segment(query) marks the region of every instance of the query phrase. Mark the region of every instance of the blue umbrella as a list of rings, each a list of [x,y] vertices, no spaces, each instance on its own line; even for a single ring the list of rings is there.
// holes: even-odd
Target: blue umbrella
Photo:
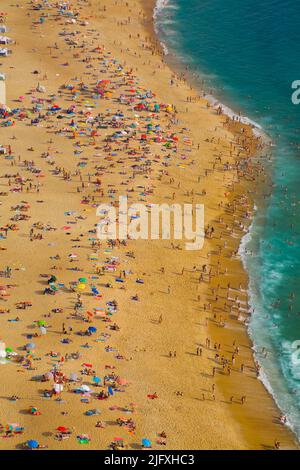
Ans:
[[[97,328],[93,326],[89,326],[91,327],[88,327],[88,331],[92,333],[95,333],[97,330]]]
[[[35,449],[39,447],[39,445],[38,441],[34,440],[29,440],[28,439],[27,444],[30,449]]]
[[[109,386],[108,389],[109,394],[113,396],[114,395],[114,391],[113,391],[112,387]]]
[[[147,439],[143,438],[145,439],[142,439],[142,446],[148,448],[152,447],[151,446],[151,441]]]
[[[35,343],[30,343],[26,344],[26,349],[34,349],[35,347]]]
[[[101,381],[102,380],[98,377],[97,376],[93,377],[93,382],[96,383],[100,383]]]

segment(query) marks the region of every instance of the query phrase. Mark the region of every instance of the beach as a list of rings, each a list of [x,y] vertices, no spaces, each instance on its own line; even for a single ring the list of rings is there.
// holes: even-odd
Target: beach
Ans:
[[[263,187],[264,172],[251,158],[263,145],[248,126],[230,120],[166,65],[153,28],[153,1],[107,0],[102,7],[95,1],[77,1],[62,11],[51,1],[51,7],[37,8],[40,2],[0,5],[7,15],[8,34],[13,40],[11,55],[1,59],[1,70],[6,76],[7,107],[18,110],[1,118],[1,143],[6,155],[0,155],[1,264],[0,338],[10,350],[8,362],[0,365],[1,449],[18,449],[29,439],[51,449],[107,449],[112,442],[130,449],[141,449],[143,439],[150,440],[152,449],[273,449],[276,441],[281,449],[298,448],[294,435],[280,421],[280,412],[260,381],[245,324],[248,316],[247,277],[238,254],[239,245],[251,222],[253,204],[250,195],[256,185]],[[118,204],[118,197],[125,194],[131,203],[204,204],[206,236],[203,249],[189,252],[179,240],[129,240],[112,244],[96,239],[97,205],[104,202]],[[4,432],[8,423],[17,423],[22,432]]]

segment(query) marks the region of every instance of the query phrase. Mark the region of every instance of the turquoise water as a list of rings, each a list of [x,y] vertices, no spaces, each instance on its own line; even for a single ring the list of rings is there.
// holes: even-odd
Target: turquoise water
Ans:
[[[300,79],[300,0],[161,0],[158,4],[165,6],[158,10],[156,20],[158,33],[170,52],[195,73],[205,79],[206,89],[212,89],[212,93],[224,103],[255,121],[271,136],[273,143],[273,169],[272,178],[274,186],[266,209],[257,212],[249,235],[243,242],[243,258],[250,277],[250,299],[253,312],[249,328],[250,334],[254,342],[257,356],[263,367],[262,379],[275,398],[282,411],[288,416],[289,424],[300,438],[300,368],[292,344],[300,338],[300,106],[292,103],[292,82]],[[268,349],[269,355],[265,360],[261,354],[262,345]]]

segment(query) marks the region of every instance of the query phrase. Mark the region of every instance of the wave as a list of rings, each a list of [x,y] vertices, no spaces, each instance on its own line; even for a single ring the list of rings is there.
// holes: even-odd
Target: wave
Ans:
[[[277,406],[286,417],[286,424],[299,438],[300,432],[298,421],[298,411],[295,405],[294,400],[288,391],[288,388],[295,390],[295,383],[288,384],[289,380],[288,375],[296,380],[300,379],[299,365],[294,365],[290,359],[293,346],[291,342],[286,340],[282,340],[279,330],[273,322],[277,318],[273,315],[272,324],[272,337],[275,343],[279,344],[282,352],[281,361],[281,370],[290,374],[284,373],[284,378],[280,372],[280,366],[270,336],[266,331],[271,328],[269,321],[266,317],[266,313],[262,309],[262,305],[258,297],[258,292],[254,283],[250,278],[247,291],[250,308],[251,320],[247,325],[248,334],[253,344],[252,348],[254,359],[260,366],[258,378],[261,381],[268,392],[273,398]],[[249,262],[253,260],[251,243],[256,240],[255,227],[255,218],[247,232],[242,239],[240,245],[238,252],[241,258],[244,269],[249,273],[250,269]],[[267,360],[263,355],[259,349],[258,345],[267,347],[268,353]],[[272,384],[268,377],[272,377]]]
[[[159,37],[158,18],[162,10],[166,7],[169,2],[169,0],[157,0],[154,9],[153,14],[154,28],[155,32]],[[168,55],[169,53],[168,47],[166,45],[163,41],[159,41],[162,48],[164,55]]]
[[[153,19],[154,18],[156,19],[158,15],[164,7],[168,4],[169,0],[157,0],[154,9]]]

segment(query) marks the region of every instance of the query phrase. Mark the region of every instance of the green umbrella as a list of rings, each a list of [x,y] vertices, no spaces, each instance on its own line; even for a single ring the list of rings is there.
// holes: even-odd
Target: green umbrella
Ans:
[[[87,281],[87,279],[83,277],[82,277],[78,279],[78,282],[82,283],[86,283]]]

